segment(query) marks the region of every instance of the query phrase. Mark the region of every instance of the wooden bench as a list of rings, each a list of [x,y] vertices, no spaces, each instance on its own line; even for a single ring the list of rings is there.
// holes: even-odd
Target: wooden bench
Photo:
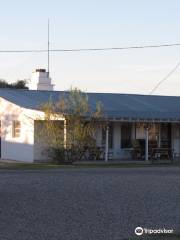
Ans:
[[[150,152],[150,157],[152,161],[153,162],[159,160],[171,160],[169,161],[173,162],[173,158],[174,158],[173,154],[173,150],[170,148],[166,148],[159,147],[155,148],[152,148]]]

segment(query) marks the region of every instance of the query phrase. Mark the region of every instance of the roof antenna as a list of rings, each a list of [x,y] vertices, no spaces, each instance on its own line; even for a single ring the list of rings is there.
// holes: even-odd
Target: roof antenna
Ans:
[[[49,70],[50,72],[49,67],[50,57],[50,53],[49,55],[50,52],[50,48],[49,50],[50,45],[49,38],[49,18],[48,20],[48,77],[49,75]]]

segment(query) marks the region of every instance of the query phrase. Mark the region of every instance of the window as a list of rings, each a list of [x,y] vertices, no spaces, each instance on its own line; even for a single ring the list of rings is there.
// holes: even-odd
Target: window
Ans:
[[[109,136],[108,143],[109,148],[113,148],[113,125],[109,125],[109,131],[108,138]],[[105,146],[106,142],[106,128],[103,128],[102,131],[102,145]]]
[[[131,135],[132,133],[132,125],[130,124],[123,124],[121,127],[121,148],[128,148],[132,147]]]
[[[20,132],[21,126],[20,121],[13,121],[12,132],[12,137],[15,138],[20,137]]]
[[[168,148],[169,147],[170,149],[171,145],[171,125],[166,123],[162,123],[161,126],[161,131],[160,129],[161,135],[161,147],[166,147]]]

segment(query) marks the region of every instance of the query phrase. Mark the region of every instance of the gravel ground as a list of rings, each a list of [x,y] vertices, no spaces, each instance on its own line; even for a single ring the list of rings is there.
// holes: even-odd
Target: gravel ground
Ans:
[[[118,168],[78,169],[42,170],[26,171],[20,170],[0,171],[0,240],[67,240],[108,240],[135,239],[134,229],[138,226],[149,228],[165,228],[174,229],[176,232],[180,230],[180,168],[176,167],[146,167],[144,168]]]

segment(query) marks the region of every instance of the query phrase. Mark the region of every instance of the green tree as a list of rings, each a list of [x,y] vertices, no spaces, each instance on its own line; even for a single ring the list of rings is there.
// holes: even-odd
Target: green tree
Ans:
[[[25,80],[17,80],[16,82],[11,84],[12,88],[19,89],[28,89],[27,85],[27,81]]]
[[[27,81],[25,80],[17,80],[16,82],[12,83],[8,83],[6,80],[0,79],[0,88],[4,88],[19,89],[28,89],[27,85]]]
[[[101,103],[97,102],[94,109],[90,106],[87,94],[76,88],[69,91],[70,92],[65,92],[58,102],[54,103],[50,99],[48,103],[47,103],[42,106],[42,110],[45,114],[43,121],[43,126],[40,131],[41,137],[46,143],[48,147],[48,150],[53,159],[60,162],[64,162],[65,161],[70,162],[83,159],[84,154],[90,155],[92,151],[98,153],[98,149],[96,143],[95,135],[98,127],[101,127],[103,114],[102,107]]]

